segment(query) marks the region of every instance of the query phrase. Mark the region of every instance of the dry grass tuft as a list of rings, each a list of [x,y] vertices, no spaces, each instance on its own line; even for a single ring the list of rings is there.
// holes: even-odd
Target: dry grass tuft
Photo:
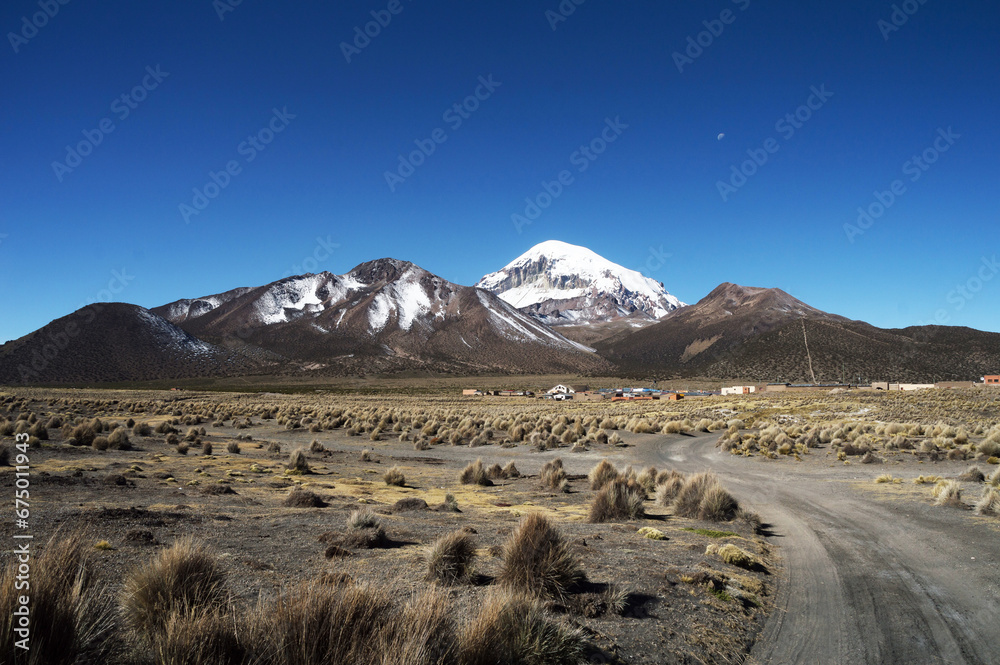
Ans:
[[[292,489],[283,501],[283,505],[287,507],[303,508],[326,507],[328,504],[318,495],[313,492],[296,487]]]
[[[463,484],[472,484],[484,486],[490,486],[494,483],[489,479],[481,459],[477,459],[475,462],[471,463],[464,468],[460,475],[460,482]]]
[[[577,557],[573,554],[557,529],[541,513],[531,513],[522,520],[518,528],[502,546],[502,562],[499,579],[502,584],[525,593],[558,598],[563,598],[586,579]]]
[[[311,469],[308,463],[305,450],[302,447],[294,450],[290,455],[288,464],[287,466],[288,472],[295,474],[307,474],[311,473]]]
[[[984,516],[991,516],[993,517],[1000,516],[1000,492],[992,487],[988,486],[984,488],[982,496],[975,506],[975,511],[977,515]]]
[[[456,530],[436,540],[431,546],[426,554],[427,574],[427,579],[447,584],[453,584],[468,577],[475,554],[474,540],[469,533],[463,530]]]
[[[302,585],[282,594],[271,604],[258,606],[254,614],[253,630],[255,643],[262,645],[263,656],[260,660],[268,665],[298,665],[328,663],[377,663],[381,649],[390,638],[395,610],[384,592],[361,584],[339,585],[314,583]]]
[[[507,590],[499,590],[490,594],[475,617],[465,626],[460,635],[461,663],[467,665],[523,664],[528,665],[575,665],[584,661],[586,643],[580,632],[561,623],[548,621],[538,601],[525,595]]]
[[[205,611],[222,608],[228,600],[228,594],[225,588],[225,576],[214,555],[204,545],[189,538],[183,538],[160,552],[149,561],[129,573],[125,580],[121,605],[126,620],[141,634],[150,637],[162,632],[171,613],[181,613],[194,610]]]
[[[961,497],[961,487],[958,482],[950,480],[941,480],[935,486],[933,492],[935,499],[935,504],[941,506],[964,507]]]
[[[394,466],[384,473],[383,479],[386,484],[392,486],[397,486],[401,487],[405,486],[405,476],[402,471],[398,466]]]
[[[607,459],[602,459],[588,474],[591,490],[600,490],[609,483],[619,478],[620,475],[617,469]]]
[[[26,595],[26,590],[17,589],[18,562],[15,556],[10,557],[0,573],[0,634],[8,654],[13,654],[16,641],[29,638],[30,650],[20,662],[29,665],[71,665],[80,661],[103,662],[111,649],[109,637],[113,635],[117,627],[109,599],[97,591],[92,584],[91,566],[87,554],[88,547],[83,535],[77,534],[66,537],[54,536],[33,560],[30,583],[30,637],[19,633],[18,617],[14,614],[21,606],[18,597]]]
[[[597,523],[619,520],[628,520],[641,519],[645,516],[644,503],[647,493],[637,481],[623,478],[616,478],[604,486],[597,494],[592,501],[588,516],[588,522]]]
[[[247,659],[247,654],[238,637],[238,627],[234,617],[215,611],[190,610],[172,612],[165,620],[162,633],[156,637],[152,649],[157,665],[243,665]]]

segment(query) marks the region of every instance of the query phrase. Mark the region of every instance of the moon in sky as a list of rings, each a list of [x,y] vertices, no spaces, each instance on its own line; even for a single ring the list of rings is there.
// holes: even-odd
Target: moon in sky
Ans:
[[[725,136],[724,132],[717,135],[717,140],[721,141]]]

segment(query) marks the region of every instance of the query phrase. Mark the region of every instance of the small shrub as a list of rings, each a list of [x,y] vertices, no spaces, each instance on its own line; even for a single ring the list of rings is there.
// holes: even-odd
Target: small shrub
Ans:
[[[202,443],[201,448],[202,454],[208,456],[212,455],[213,451],[213,447],[211,443],[206,441]],[[197,439],[196,442],[197,444]]]
[[[469,575],[475,554],[475,547],[474,542],[470,534],[463,530],[456,530],[436,540],[430,548],[426,555],[427,574],[426,578],[430,581],[436,581],[448,584],[453,584],[465,578]]]
[[[189,445],[185,442],[180,442],[177,446],[176,450],[178,454],[182,455],[186,455],[189,451]]]
[[[227,443],[227,452],[234,454],[240,454],[241,450],[239,443],[236,441],[231,441]]]

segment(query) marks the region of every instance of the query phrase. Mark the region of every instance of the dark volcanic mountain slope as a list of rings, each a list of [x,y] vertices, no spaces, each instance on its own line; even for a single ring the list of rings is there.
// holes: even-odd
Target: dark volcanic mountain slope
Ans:
[[[193,334],[223,346],[252,346],[267,350],[312,371],[335,373],[403,370],[539,372],[594,371],[607,368],[607,363],[583,346],[570,341],[487,292],[453,284],[410,263],[391,259],[363,263],[345,275],[319,274],[294,277],[257,288],[235,290],[220,295],[171,303],[156,310]]]
[[[76,383],[133,381],[227,375],[250,371],[254,365],[245,358],[200,340],[144,308],[124,303],[98,303],[81,309],[17,340],[11,341],[0,347],[0,383]]]
[[[885,330],[817,310],[776,289],[762,289],[723,284],[696,305],[677,311],[656,325],[597,344],[599,352],[628,374],[671,376],[702,376],[788,382],[811,381],[809,358],[817,381],[857,380],[858,376],[868,380],[927,381],[937,379],[974,380],[1000,366],[1000,334],[980,332],[965,328],[931,327]]]

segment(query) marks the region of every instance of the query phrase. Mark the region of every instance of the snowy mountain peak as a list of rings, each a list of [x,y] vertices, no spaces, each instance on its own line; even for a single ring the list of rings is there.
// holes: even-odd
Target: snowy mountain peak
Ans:
[[[586,248],[555,240],[549,240],[534,246],[502,269],[483,277],[476,286],[494,293],[508,303],[529,313],[550,325],[569,325],[628,319],[654,321],[686,305],[666,291],[663,284],[613,262]]]

